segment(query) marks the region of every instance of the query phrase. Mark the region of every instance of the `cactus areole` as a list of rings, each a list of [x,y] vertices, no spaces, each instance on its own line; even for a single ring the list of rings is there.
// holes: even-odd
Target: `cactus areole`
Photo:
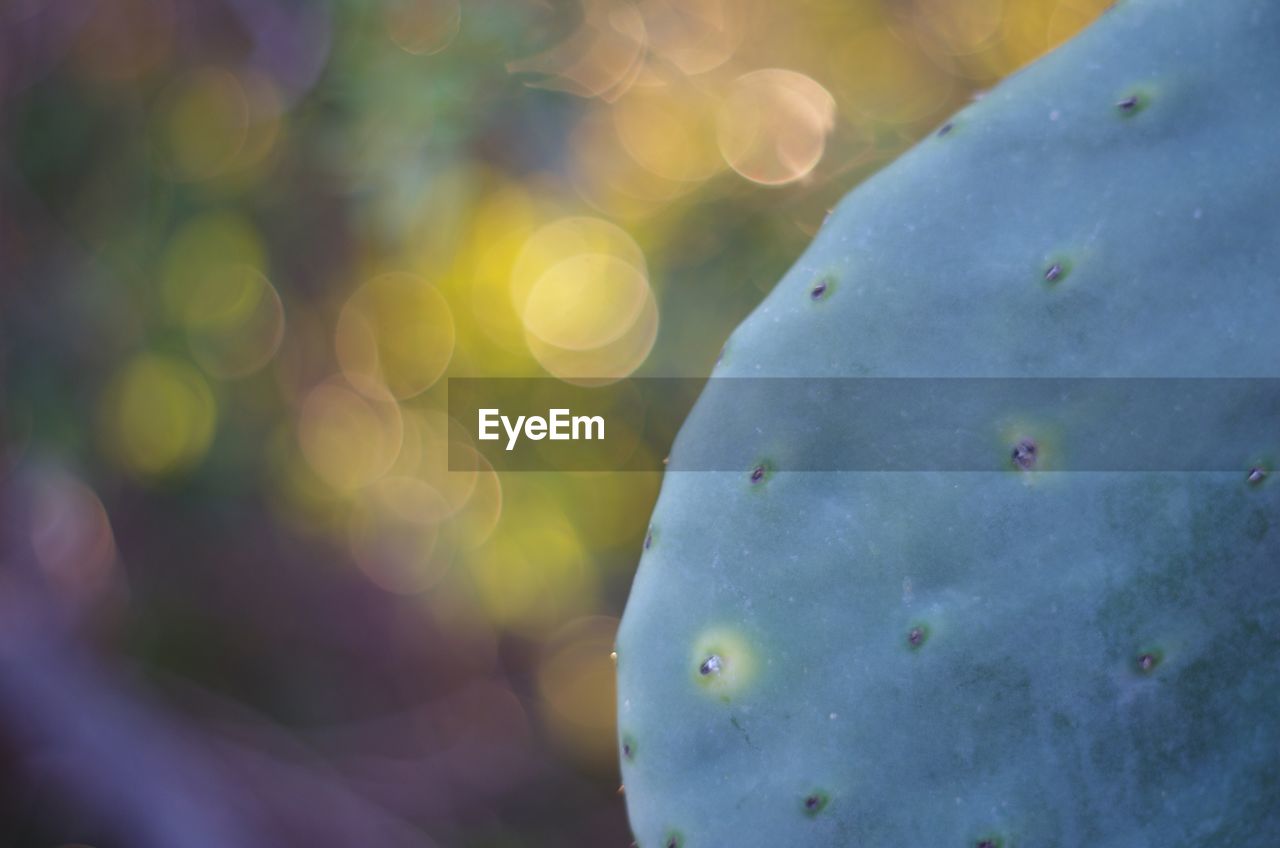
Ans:
[[[617,638],[619,753],[629,817],[639,848],[808,848],[812,845],[887,848],[1273,848],[1280,843],[1280,488],[1273,473],[1280,440],[1242,446],[1239,472],[1070,472],[1069,456],[1053,466],[1051,439],[994,446],[1010,460],[1007,472],[788,472],[769,447],[813,435],[771,432],[767,410],[755,410],[762,439],[741,471],[668,473]],[[993,89],[841,202],[805,254],[733,336],[714,372],[719,377],[1280,377],[1280,4],[1270,0],[1126,0],[1076,39]],[[701,402],[690,419],[720,412]]]

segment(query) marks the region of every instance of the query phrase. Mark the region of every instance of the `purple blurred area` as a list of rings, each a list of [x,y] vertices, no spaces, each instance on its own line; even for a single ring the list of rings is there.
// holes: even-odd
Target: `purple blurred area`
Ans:
[[[333,552],[283,542],[248,511],[209,518],[157,504],[118,510],[141,520],[115,524],[120,555],[132,563],[154,565],[130,571],[128,584],[96,585],[94,599],[76,596],[87,575],[61,586],[39,567],[31,545],[21,543],[47,480],[23,471],[5,484],[4,573],[0,588],[0,728],[5,845],[59,844],[72,840],[99,846],[570,844],[626,844],[626,830],[607,783],[565,767],[546,755],[511,684],[530,674],[526,645],[471,643],[441,632],[409,600],[388,595],[350,571],[315,572],[315,561],[334,557]],[[156,533],[155,521],[180,523],[182,541]],[[560,823],[541,821],[545,803],[574,816]],[[495,678],[491,658],[496,650],[502,675]],[[122,622],[126,610],[145,621]]]

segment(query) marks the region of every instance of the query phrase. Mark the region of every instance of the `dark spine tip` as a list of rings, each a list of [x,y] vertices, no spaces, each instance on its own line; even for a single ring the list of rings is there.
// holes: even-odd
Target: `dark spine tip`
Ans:
[[[1251,486],[1258,486],[1267,478],[1267,471],[1261,467],[1254,467],[1248,472],[1247,481]]]
[[[682,837],[678,834],[670,834],[664,843],[664,848],[681,848],[683,841]]]
[[[1024,471],[1032,470],[1036,466],[1038,450],[1036,443],[1028,438],[1017,443],[1011,452],[1011,459],[1017,468]]]
[[[818,301],[823,299],[831,293],[835,280],[835,275],[829,273],[822,276],[814,282],[809,292],[811,300]]]
[[[1122,113],[1129,114],[1136,112],[1141,104],[1140,96],[1132,94],[1125,97],[1116,103],[1116,106]]]
[[[646,535],[643,542],[643,548],[647,550],[651,548],[653,540],[653,531],[649,530]]]
[[[699,673],[704,677],[719,673],[723,667],[723,662],[720,656],[713,654],[705,659],[699,666]]]
[[[907,637],[907,643],[912,648],[917,648],[924,644],[927,634],[923,627],[916,626],[911,628],[908,632]]]
[[[750,482],[754,484],[760,483],[764,479],[766,472],[764,465],[758,465],[750,472]]]
[[[940,127],[937,131],[937,137],[943,137],[950,133],[954,127],[953,122],[947,122]]]
[[[1054,263],[1045,271],[1044,276],[1045,281],[1052,283],[1058,281],[1062,276],[1064,271],[1063,266],[1059,263]]]
[[[814,792],[805,797],[803,801],[803,807],[806,814],[810,816],[814,816],[821,812],[827,805],[829,798],[824,792]]]
[[[1136,658],[1135,663],[1136,669],[1141,673],[1148,674],[1155,670],[1160,662],[1160,658],[1156,653],[1150,652],[1144,652]]]

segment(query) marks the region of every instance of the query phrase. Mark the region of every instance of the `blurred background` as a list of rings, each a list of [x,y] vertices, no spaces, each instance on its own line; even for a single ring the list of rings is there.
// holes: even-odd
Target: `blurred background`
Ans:
[[[616,764],[611,644],[660,480],[656,474],[496,474],[468,445],[448,442],[447,376],[547,376],[588,385],[640,376],[703,376],[725,338],[797,257],[839,197],[994,82],[1075,33],[1104,8],[1097,0],[0,0],[0,846],[211,848],[274,846],[627,846],[630,842]],[[666,452],[637,437],[626,450]]]

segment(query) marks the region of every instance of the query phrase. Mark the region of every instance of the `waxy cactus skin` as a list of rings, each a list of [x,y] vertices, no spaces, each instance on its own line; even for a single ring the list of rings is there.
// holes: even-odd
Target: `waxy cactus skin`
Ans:
[[[771,432],[767,410],[756,410],[762,439],[741,471],[668,473],[618,636],[619,749],[629,815],[639,848],[806,848],[820,846],[1003,848],[1274,848],[1280,841],[1280,496],[1273,465],[1280,441],[1240,446],[1241,469],[1231,472],[1074,472],[1041,468],[1036,445],[1010,444],[1008,472],[791,472],[770,460],[770,445],[815,435]],[[1126,0],[1071,43],[1006,81],[843,200],[799,262],[730,340],[715,377],[1280,377],[1280,4],[1264,0]],[[704,403],[692,416],[721,413]]]

